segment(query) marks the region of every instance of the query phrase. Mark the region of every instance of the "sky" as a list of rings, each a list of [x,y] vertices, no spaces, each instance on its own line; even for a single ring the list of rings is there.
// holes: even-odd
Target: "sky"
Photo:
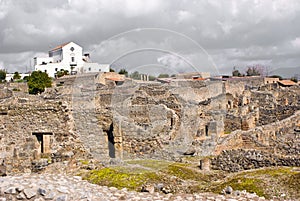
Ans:
[[[294,0],[223,0],[97,0],[0,0],[0,68],[5,69],[9,72],[25,72],[33,69],[32,57],[46,57],[48,50],[66,42],[72,41],[83,47],[85,52],[89,52],[93,61],[101,63],[109,63],[116,69],[125,68],[129,71],[142,71],[156,73],[167,73],[172,74],[190,71],[209,71],[214,74],[222,74],[231,73],[233,66],[243,72],[248,66],[255,65],[263,66],[271,71],[278,68],[300,67],[300,0]]]

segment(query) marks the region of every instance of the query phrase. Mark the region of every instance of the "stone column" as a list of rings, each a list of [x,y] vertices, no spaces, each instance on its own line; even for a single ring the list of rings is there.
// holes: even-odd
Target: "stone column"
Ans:
[[[205,159],[201,159],[200,162],[200,169],[204,171],[210,171],[210,159],[208,158],[203,158]]]

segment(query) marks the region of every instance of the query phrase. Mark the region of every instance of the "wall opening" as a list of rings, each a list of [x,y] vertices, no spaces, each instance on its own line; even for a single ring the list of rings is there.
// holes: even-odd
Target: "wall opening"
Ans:
[[[0,115],[8,115],[8,112],[6,111],[0,111]]]
[[[40,146],[39,148],[41,153],[50,153],[50,136],[54,134],[50,132],[33,132],[32,135],[35,135],[38,142]]]
[[[107,132],[108,139],[108,143],[109,157],[111,158],[115,158],[115,144],[113,132],[113,122],[110,126],[109,130]]]
[[[205,128],[205,135],[208,136],[208,125],[206,125]]]

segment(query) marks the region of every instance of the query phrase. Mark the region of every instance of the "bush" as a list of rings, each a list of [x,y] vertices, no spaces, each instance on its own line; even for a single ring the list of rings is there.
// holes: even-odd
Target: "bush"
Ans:
[[[2,81],[5,80],[6,76],[6,71],[2,70],[0,70],[0,82],[4,82]]]
[[[17,80],[21,79],[21,75],[17,72],[15,72],[13,76],[14,81],[15,80]]]
[[[35,71],[29,76],[28,81],[29,93],[32,94],[36,94],[44,92],[46,87],[51,87],[52,85],[52,80],[48,75],[47,73],[39,71]]]

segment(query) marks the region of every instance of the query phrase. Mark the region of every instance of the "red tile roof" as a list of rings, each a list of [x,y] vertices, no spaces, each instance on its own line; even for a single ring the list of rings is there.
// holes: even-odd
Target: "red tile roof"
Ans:
[[[56,47],[50,50],[50,51],[54,51],[60,49],[70,43],[71,42],[69,42],[59,45]]]
[[[288,86],[290,86],[298,84],[293,81],[289,80],[281,80],[277,82],[283,85]]]

